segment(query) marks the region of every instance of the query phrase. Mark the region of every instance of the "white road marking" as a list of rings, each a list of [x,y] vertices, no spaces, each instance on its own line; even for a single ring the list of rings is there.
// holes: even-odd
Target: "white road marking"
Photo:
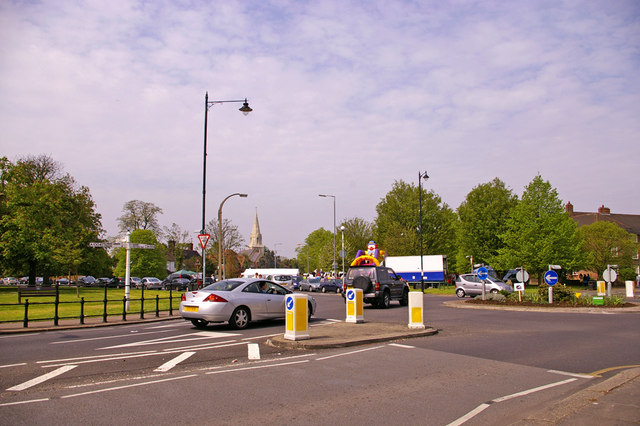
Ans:
[[[192,333],[149,340],[129,343],[99,348],[101,350],[122,348],[153,345],[171,343],[185,343],[197,340],[222,338],[227,337],[236,336],[239,334],[233,333],[207,332],[199,332],[197,333]]]
[[[319,358],[316,359],[316,361],[329,359],[342,356],[345,356],[357,353],[373,350],[382,348],[385,346],[376,346],[378,347],[373,347],[354,351],[337,354]]]
[[[246,340],[253,340],[265,338],[271,337],[284,334],[285,333],[274,333],[276,334],[260,335],[262,336],[249,337],[241,339],[241,340],[245,341]]]
[[[161,379],[140,383],[133,384],[114,387],[85,392],[74,394],[62,396],[59,398],[64,399],[87,395],[123,389],[159,383],[169,381],[195,377],[198,375],[192,374],[190,375]]]
[[[77,367],[76,365],[66,365],[41,376],[35,378],[21,384],[12,387],[7,389],[7,391],[21,391],[46,381],[60,375]]]
[[[51,399],[49,398],[44,398],[40,399],[31,400],[23,401],[19,401],[7,403],[0,403],[0,407],[26,404],[40,402],[48,401]]]
[[[251,360],[259,360],[261,359],[259,345],[256,343],[249,343],[248,345],[247,343],[248,351],[248,359]]]
[[[159,332],[145,332],[133,334],[129,333],[121,335],[111,336],[97,337],[91,338],[77,339],[61,341],[51,342],[51,344],[62,344],[82,342],[87,341],[102,340],[118,338],[127,337],[136,337],[147,334],[156,334]],[[162,332],[168,332],[171,330],[163,330]]]
[[[234,368],[223,370],[206,372],[207,375],[243,371],[261,369],[291,365],[297,364],[306,363],[310,362],[310,360],[303,360],[299,361],[295,361],[284,363],[265,365],[246,367]]]
[[[578,380],[575,378],[571,378],[573,379],[569,379],[559,382],[557,382],[527,390],[509,395],[494,399],[491,401],[496,403],[501,402],[521,396],[529,395],[536,392],[554,387],[566,384]]]
[[[555,370],[549,370],[546,372],[563,375],[580,378],[590,379],[594,379],[596,377],[591,375],[586,374],[574,373],[561,371]]]
[[[16,363],[18,364],[1,365],[0,364],[0,368],[5,368],[21,366],[26,365],[26,363]]]
[[[99,355],[61,359],[37,361],[36,364],[40,364],[61,363],[66,364],[80,362],[84,360],[92,360],[96,359],[117,357],[126,356],[138,355],[145,354],[153,354],[157,351],[140,351],[138,352],[133,352],[122,354],[111,354]]]
[[[387,345],[390,346],[392,346],[402,348],[414,349],[417,347],[408,345],[393,343],[391,343]]]
[[[456,420],[448,424],[447,426],[457,426],[461,425],[467,421],[474,417],[478,414],[483,411],[491,405],[484,403],[483,403],[470,412]]]
[[[197,352],[183,352],[183,353],[153,370],[156,372],[165,372],[170,370],[176,366],[176,365],[194,355]]]

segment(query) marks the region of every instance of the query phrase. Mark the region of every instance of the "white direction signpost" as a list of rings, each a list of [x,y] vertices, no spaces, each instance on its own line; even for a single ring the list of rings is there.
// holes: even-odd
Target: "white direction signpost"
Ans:
[[[154,249],[156,245],[150,244],[130,243],[130,233],[127,232],[126,241],[121,243],[117,242],[113,243],[107,242],[90,242],[89,246],[93,248],[119,248],[123,247],[126,248],[125,282],[125,290],[126,306],[125,308],[128,312],[129,308],[130,282],[130,251],[132,248],[143,249]]]
[[[549,286],[549,303],[552,304],[553,302],[553,287],[558,281],[558,275],[555,271],[551,270],[548,271],[544,273],[544,280]]]
[[[617,273],[616,272],[613,268],[617,267],[617,265],[607,265],[607,269],[603,272],[603,278],[607,283],[607,296],[611,298],[612,290],[612,283],[616,281],[617,277]]]
[[[487,268],[483,267],[480,267],[477,271],[477,275],[480,280],[482,280],[482,300],[485,300],[485,280],[486,280],[488,276],[488,272]]]
[[[517,283],[514,283],[514,291],[518,291],[519,301],[522,301],[522,295],[525,290],[525,284],[530,278],[529,274],[523,267],[517,270],[516,277]]]

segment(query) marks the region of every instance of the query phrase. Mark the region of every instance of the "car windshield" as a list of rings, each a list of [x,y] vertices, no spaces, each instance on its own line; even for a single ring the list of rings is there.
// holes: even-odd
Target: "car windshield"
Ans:
[[[493,282],[494,283],[499,284],[503,284],[507,285],[504,282],[499,279],[494,278],[494,277],[489,276],[488,279],[489,280]]]
[[[291,280],[291,276],[284,275],[280,275],[278,276],[274,276],[274,279],[277,281],[284,281]]]
[[[224,280],[208,285],[201,290],[216,291],[231,291],[239,286],[244,283],[244,281],[232,280]]]
[[[308,282],[311,283],[316,283],[320,282],[320,278],[309,278]]]

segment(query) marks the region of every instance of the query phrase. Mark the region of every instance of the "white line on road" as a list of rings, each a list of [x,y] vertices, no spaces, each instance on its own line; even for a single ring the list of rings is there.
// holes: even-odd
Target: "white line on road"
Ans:
[[[84,360],[94,360],[104,358],[112,359],[114,357],[129,356],[136,355],[153,354],[158,353],[155,351],[141,351],[137,352],[132,352],[124,354],[113,354],[97,355],[84,357],[80,357],[61,359],[49,360],[37,361],[36,364],[62,363],[66,364],[80,362]]]
[[[389,346],[392,346],[402,348],[414,349],[417,347],[408,345],[394,343],[390,343]]]
[[[547,372],[556,374],[563,375],[580,378],[590,379],[594,379],[596,377],[591,375],[567,372],[555,370],[548,370]]]
[[[19,385],[17,385],[7,389],[7,391],[21,391],[36,385],[53,378],[77,367],[76,365],[66,365],[36,378],[30,380]]]
[[[169,378],[162,379],[145,382],[139,383],[108,388],[91,391],[68,395],[62,396],[59,398],[63,399],[70,398],[87,395],[117,390],[153,384],[182,379],[196,377],[196,374],[191,374],[191,375]]]
[[[196,340],[211,339],[223,338],[227,337],[236,336],[239,334],[233,333],[207,332],[200,332],[196,333],[193,333],[148,340],[100,348],[101,350],[108,349],[112,349],[130,347],[136,347],[140,346],[173,343],[189,343]]]
[[[251,360],[259,360],[261,359],[259,345],[256,343],[249,343],[247,344],[248,350],[248,359]]]
[[[483,403],[470,412],[456,420],[448,424],[447,426],[457,426],[461,425],[467,421],[474,417],[478,414],[483,411],[491,405],[484,403]]]
[[[4,368],[20,366],[26,365],[26,363],[16,363],[18,364],[1,365],[0,364],[0,368]]]
[[[178,364],[183,361],[187,359],[196,353],[197,352],[185,352],[167,362],[162,365],[154,370],[156,372],[165,372],[170,370]]]
[[[60,344],[73,343],[89,341],[100,340],[119,338],[128,337],[138,337],[142,335],[149,334],[157,334],[158,332],[144,332],[142,333],[137,333],[133,334],[129,333],[121,335],[109,336],[98,337],[81,339],[77,339],[61,341],[51,342],[51,344]],[[171,330],[163,330],[159,332],[169,332]]]
[[[316,358],[316,361],[324,360],[342,356],[345,356],[353,354],[367,351],[372,350],[383,348],[385,346],[376,346],[378,347],[373,347],[354,351],[337,354],[319,358]]]
[[[285,366],[304,363],[308,363],[310,360],[303,360],[299,361],[295,361],[284,363],[255,366],[249,367],[233,368],[225,370],[212,371],[204,373],[208,375],[242,371],[250,370],[263,369],[275,367]]]
[[[49,398],[44,398],[40,399],[30,400],[24,401],[20,401],[5,403],[0,403],[0,407],[26,404],[40,402],[48,401],[51,399]]]
[[[259,336],[249,337],[241,339],[242,340],[252,340],[266,338],[275,336],[284,334],[282,333],[277,333],[273,334],[263,335]]]
[[[509,395],[494,399],[491,401],[496,403],[501,402],[521,396],[523,396],[543,390],[562,385],[578,380],[575,378],[571,378],[573,379],[568,379],[563,381],[557,382],[527,390]]]

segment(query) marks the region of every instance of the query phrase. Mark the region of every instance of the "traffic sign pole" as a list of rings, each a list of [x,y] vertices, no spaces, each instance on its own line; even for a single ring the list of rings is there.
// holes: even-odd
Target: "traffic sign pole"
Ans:
[[[486,296],[486,290],[485,281],[488,276],[488,272],[487,268],[483,267],[480,267],[477,272],[477,277],[482,280],[482,300],[485,300]]]
[[[545,283],[547,283],[549,287],[549,304],[553,304],[553,287],[558,281],[558,276],[556,272],[551,269],[551,267],[556,265],[550,265],[550,269],[544,274],[544,279]]]

